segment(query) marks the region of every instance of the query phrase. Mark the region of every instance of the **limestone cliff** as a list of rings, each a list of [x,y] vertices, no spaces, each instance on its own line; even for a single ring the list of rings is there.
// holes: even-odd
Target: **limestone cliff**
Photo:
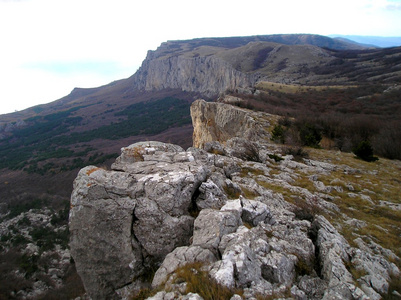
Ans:
[[[191,107],[191,116],[194,129],[193,138],[193,146],[199,148],[203,148],[206,143],[214,141],[218,141],[224,143],[233,137],[237,137],[246,139],[250,141],[259,142],[268,142],[271,136],[268,128],[277,123],[278,117],[267,113],[253,112],[234,106],[227,104],[209,102],[209,104],[203,100],[196,100]]]
[[[179,89],[189,92],[198,92],[205,96],[210,97],[218,95],[228,90],[234,90],[239,87],[249,87],[255,85],[257,76],[243,73],[237,70],[230,64],[222,59],[215,56],[200,55],[195,53],[177,52],[170,52],[171,49],[165,50],[167,46],[163,45],[155,51],[149,51],[147,56],[139,70],[133,76],[133,88],[139,90],[152,91],[166,89]]]
[[[368,226],[365,220],[356,220],[357,212],[342,209],[347,198],[373,201],[361,185],[361,177],[370,177],[373,171],[362,163],[357,169],[352,162],[343,161],[335,154],[326,153],[328,160],[312,152],[308,158],[297,160],[291,155],[284,155],[278,146],[268,142],[268,130],[261,124],[268,125],[273,116],[259,114],[221,104],[196,101],[191,110],[196,132],[201,136],[197,141],[204,149],[190,148],[186,151],[177,146],[155,142],[138,143],[122,149],[122,153],[110,170],[90,166],[81,170],[75,181],[70,214],[71,252],[88,294],[93,299],[128,299],[147,286],[160,292],[147,299],[202,299],[199,294],[194,295],[180,276],[179,269],[188,264],[197,262],[213,281],[231,291],[232,299],[254,299],[258,297],[305,299],[377,299],[389,293],[399,295],[390,285],[392,280],[401,274],[396,264],[400,259],[392,250],[384,248],[368,235],[345,235],[347,226],[362,228]],[[253,128],[259,135],[245,133]],[[191,271],[195,277],[201,271]],[[359,176],[354,183],[355,173]],[[340,173],[341,180],[335,176]]]

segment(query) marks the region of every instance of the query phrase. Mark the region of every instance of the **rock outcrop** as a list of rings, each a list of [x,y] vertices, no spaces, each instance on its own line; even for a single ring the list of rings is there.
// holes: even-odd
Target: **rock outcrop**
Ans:
[[[273,125],[277,123],[278,117],[270,114],[258,112],[254,112],[227,104],[211,102],[207,102],[203,100],[196,100],[191,107],[191,115],[194,128],[193,139],[193,146],[199,148],[204,148],[206,143],[210,143],[214,141],[218,141],[223,144],[233,137],[243,138],[249,141],[262,143],[269,141],[271,134],[268,129]]]
[[[90,296],[96,299],[116,297],[115,291],[131,283],[133,278],[141,278],[146,270],[157,267],[167,254],[179,246],[188,245],[192,234],[194,219],[190,214],[193,207],[193,197],[202,182],[206,181],[208,169],[196,161],[193,155],[176,146],[154,142],[139,143],[123,149],[122,154],[113,166],[112,172],[91,166],[81,169],[75,182],[72,196],[70,213],[71,249],[77,269]]]
[[[74,184],[70,210],[71,252],[88,294],[93,299],[120,299],[136,293],[142,288],[151,286],[163,290],[150,299],[201,299],[199,295],[188,292],[176,271],[189,263],[199,263],[212,280],[229,289],[242,290],[242,295],[236,295],[231,299],[251,299],[270,296],[274,298],[289,297],[296,299],[380,299],[380,295],[389,292],[389,283],[392,277],[401,275],[399,269],[392,261],[399,259],[389,250],[377,246],[378,251],[372,251],[373,240],[361,239],[351,245],[323,214],[329,215],[340,210],[331,200],[328,187],[321,182],[327,189],[308,190],[293,183],[302,175],[313,184],[319,181],[319,175],[327,176],[338,169],[335,165],[310,159],[295,162],[292,156],[283,156],[280,161],[272,159],[279,156],[277,147],[268,143],[270,116],[254,113],[220,104],[196,101],[191,111],[197,136],[194,143],[205,149],[190,148],[186,151],[177,146],[155,142],[138,143],[122,149],[122,153],[110,171],[91,166],[81,170]],[[348,166],[341,166],[348,172],[356,171]],[[356,276],[354,269],[360,270]],[[257,134],[251,134],[253,128]]]
[[[240,87],[246,88],[254,85],[258,76],[251,74],[247,74],[235,69],[232,65],[220,58],[215,56],[200,56],[193,53],[187,54],[175,52],[172,55],[169,48],[166,54],[164,47],[168,47],[168,42],[155,51],[149,51],[139,70],[133,76],[133,88],[138,90],[155,91],[165,89],[180,89],[187,92],[197,92],[208,97],[216,96],[228,90],[234,90]]]

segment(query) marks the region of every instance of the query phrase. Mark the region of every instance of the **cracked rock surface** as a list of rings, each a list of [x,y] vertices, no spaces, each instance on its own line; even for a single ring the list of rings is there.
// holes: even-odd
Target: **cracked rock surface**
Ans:
[[[232,299],[254,299],[258,297],[290,297],[296,299],[378,299],[389,291],[391,279],[401,274],[394,261],[400,260],[396,254],[362,235],[351,243],[340,233],[339,228],[355,224],[362,228],[367,225],[362,221],[341,215],[345,222],[340,226],[334,226],[328,217],[341,211],[332,193],[348,193],[350,183],[333,180],[327,182],[322,179],[340,171],[347,175],[359,174],[355,168],[307,158],[296,161],[289,155],[277,162],[270,157],[277,154],[277,146],[266,143],[258,143],[235,137],[224,144],[217,141],[205,142],[204,149],[190,148],[186,151],[177,146],[155,142],[141,142],[122,149],[122,153],[109,171],[92,166],[82,169],[75,181],[70,213],[71,253],[88,295],[93,299],[127,299],[145,287],[158,288],[160,292],[148,299],[201,299],[199,295],[186,293],[182,283],[176,277],[176,270],[190,263],[200,262],[211,279],[228,288],[242,290],[242,295],[234,295]],[[301,178],[307,178],[301,184],[296,184]]]

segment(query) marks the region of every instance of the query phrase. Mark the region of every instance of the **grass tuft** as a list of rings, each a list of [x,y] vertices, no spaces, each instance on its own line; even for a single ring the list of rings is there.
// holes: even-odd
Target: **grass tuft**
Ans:
[[[176,277],[174,283],[179,283],[186,282],[187,284],[185,293],[187,294],[191,292],[199,294],[203,299],[208,300],[222,300],[229,299],[235,294],[242,294],[242,291],[231,289],[228,288],[219,284],[214,280],[210,278],[207,272],[202,269],[203,264],[200,262],[193,262],[195,263],[190,263],[177,269],[175,273]]]

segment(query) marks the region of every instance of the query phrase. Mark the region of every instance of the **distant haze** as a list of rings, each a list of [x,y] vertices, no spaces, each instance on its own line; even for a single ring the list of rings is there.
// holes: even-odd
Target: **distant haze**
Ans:
[[[356,42],[359,43],[367,45],[371,45],[379,47],[396,47],[401,46],[401,37],[390,37],[368,36],[346,35],[336,35],[334,34],[329,36],[334,38],[337,37],[348,39]]]

